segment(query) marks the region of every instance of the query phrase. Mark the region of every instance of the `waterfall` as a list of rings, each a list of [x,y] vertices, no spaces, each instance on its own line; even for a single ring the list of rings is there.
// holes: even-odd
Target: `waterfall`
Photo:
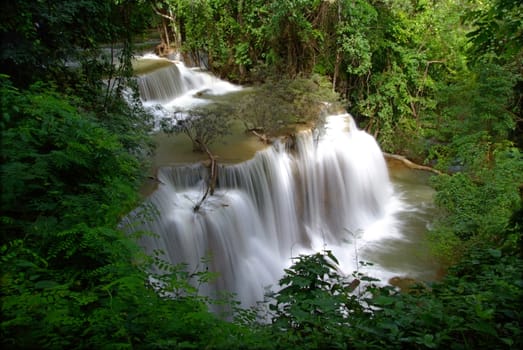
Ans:
[[[203,196],[208,170],[200,164],[160,168],[158,175],[161,184],[148,200],[159,212],[158,219],[144,224],[141,228],[156,233],[158,237],[143,237],[140,242],[149,254],[158,249],[163,251],[167,260],[174,264],[187,263],[190,270],[197,270],[201,258],[211,255],[208,269],[221,275],[206,293],[223,290],[235,293],[245,307],[263,299],[266,286],[276,285],[285,268],[291,264],[291,257],[324,249],[333,250],[339,259],[343,269],[349,273],[357,269],[357,254],[364,258],[364,250],[356,251],[356,244],[360,247],[394,233],[396,224],[390,205],[394,198],[385,162],[376,141],[365,132],[357,129],[349,114],[327,116],[324,132],[320,135],[309,131],[298,133],[292,151],[281,141],[257,153],[253,159],[239,164],[220,166],[216,193],[205,200],[198,211],[193,209]]]
[[[151,55],[147,55],[146,58],[151,61],[162,61],[162,67],[141,75],[137,76],[137,82],[140,95],[142,101],[146,107],[160,107],[165,110],[164,114],[177,110],[182,110],[210,102],[206,97],[220,95],[236,91],[241,90],[241,87],[219,79],[210,74],[202,71],[198,68],[188,68],[182,62],[176,61],[170,61]]]
[[[167,102],[181,95],[191,89],[190,84],[191,82],[184,81],[181,77],[180,71],[176,65],[173,64],[166,67],[156,70],[151,73],[138,77],[138,85],[141,98],[145,102],[153,101],[160,102]]]
[[[238,164],[220,164],[215,194],[205,199],[199,209],[194,209],[205,193],[209,170],[201,163],[162,167],[158,169],[159,188],[148,197],[144,206],[131,213],[126,220],[131,223],[146,208],[154,207],[158,213],[154,218],[141,223],[132,230],[144,230],[157,234],[143,236],[139,242],[149,254],[160,250],[171,264],[185,263],[190,271],[205,269],[219,274],[217,280],[200,291],[208,296],[222,290],[235,293],[243,306],[250,306],[263,299],[267,287],[276,287],[285,269],[292,264],[292,258],[326,249],[332,251],[338,259],[342,270],[349,274],[357,270],[386,281],[391,277],[407,273],[412,266],[400,271],[387,265],[360,266],[359,261],[373,261],[374,256],[396,242],[405,241],[403,223],[398,219],[403,213],[418,210],[407,205],[391,184],[387,168],[381,150],[373,137],[358,128],[349,113],[327,116],[321,130],[299,132],[291,143],[281,140],[255,154],[252,159]],[[170,65],[139,77],[142,99],[148,103],[160,103],[165,110],[185,109],[203,103],[212,103],[195,93],[204,90],[206,95],[219,95],[242,89],[203,72],[188,69],[181,63],[174,62]],[[201,258],[209,258],[203,266]]]

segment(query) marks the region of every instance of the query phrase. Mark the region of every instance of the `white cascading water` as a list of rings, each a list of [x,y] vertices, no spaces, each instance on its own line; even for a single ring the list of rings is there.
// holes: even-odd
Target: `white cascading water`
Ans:
[[[191,69],[186,67],[182,62],[176,61],[170,61],[171,64],[143,75],[138,76],[137,80],[140,96],[145,107],[154,107],[161,106],[162,110],[155,114],[160,118],[164,117],[173,111],[185,109],[207,103],[209,101],[198,95],[203,94],[207,96],[219,95],[240,90],[241,87],[219,79],[198,69]],[[153,55],[147,55],[143,58],[150,60],[166,60]]]
[[[140,242],[149,254],[158,249],[165,253],[165,258],[173,264],[186,263],[191,272],[200,268],[202,258],[211,256],[207,269],[220,273],[219,279],[204,292],[211,295],[216,291],[223,290],[235,293],[243,306],[249,306],[263,299],[266,287],[276,286],[285,269],[291,265],[292,257],[325,249],[332,250],[340,262],[340,267],[348,274],[363,267],[358,266],[358,260],[366,260],[374,242],[400,235],[395,214],[403,204],[394,193],[381,150],[372,136],[358,129],[349,114],[327,116],[323,131],[317,134],[310,131],[298,133],[291,148],[280,141],[257,153],[253,159],[239,164],[220,166],[216,191],[204,201],[199,210],[193,210],[206,191],[207,168],[201,164],[159,168],[158,178],[161,183],[148,200],[160,213],[156,219],[145,223],[137,229],[153,231],[158,237],[144,236]],[[375,266],[366,273],[385,281],[396,274],[382,266]],[[175,104],[181,101],[170,101],[165,104]]]

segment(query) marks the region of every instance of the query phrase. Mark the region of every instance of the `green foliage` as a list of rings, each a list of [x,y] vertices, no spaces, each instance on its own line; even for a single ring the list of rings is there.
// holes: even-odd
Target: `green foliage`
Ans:
[[[257,61],[264,49],[263,34],[261,27],[266,6],[265,1],[235,1],[227,0],[211,1],[205,0],[197,1],[175,0],[166,0],[158,3],[172,15],[171,25],[175,28],[174,32],[179,34],[182,40],[180,49],[184,52],[198,65],[204,65],[219,75],[228,77],[232,80],[245,80],[245,70],[252,67],[253,63]]]
[[[521,147],[523,143],[523,110],[522,106],[523,96],[523,24],[523,6],[520,1],[508,0],[496,0],[484,4],[473,11],[464,14],[464,20],[472,26],[471,31],[466,35],[470,42],[467,51],[471,62],[477,62],[481,64],[498,65],[506,71],[505,76],[508,72],[513,75],[512,96],[512,102],[507,106],[507,110],[517,115],[517,129],[510,137]]]
[[[166,118],[161,121],[161,126],[163,131],[169,134],[176,133],[183,133],[189,137],[193,145],[193,151],[198,152],[205,152],[207,147],[221,138],[231,132],[231,124],[233,120],[232,116],[233,112],[231,107],[227,105],[216,103],[182,112],[176,112],[175,118]]]
[[[122,233],[113,229],[122,215],[135,206],[140,167],[138,160],[127,152],[117,137],[109,132],[88,115],[79,111],[62,95],[39,83],[26,91],[16,90],[4,76],[1,81],[2,99],[2,166],[1,170],[2,192],[1,205],[2,215],[2,343],[9,348],[34,347],[69,348],[80,338],[88,318],[85,312],[97,305],[107,292],[97,291],[104,279],[126,275],[132,270],[130,260],[136,249]]]
[[[89,343],[88,330],[103,319],[96,319],[95,314],[100,311],[113,295],[120,296],[115,289],[107,290],[102,287],[114,279],[126,278],[126,288],[142,286],[144,276],[139,275],[128,262],[133,251],[129,241],[118,231],[98,228],[94,229],[83,226],[67,232],[59,232],[56,237],[51,236],[47,240],[48,251],[38,254],[34,242],[29,239],[11,241],[8,245],[3,245],[2,264],[5,268],[2,273],[2,320],[1,327],[3,348],[18,348],[42,347],[49,348],[89,348],[81,339]],[[97,337],[104,337],[108,345],[113,335],[99,333]],[[114,317],[107,319],[115,321]]]
[[[290,126],[297,124],[316,123],[322,112],[330,105],[336,105],[338,97],[330,88],[329,83],[325,78],[314,74],[309,78],[279,79],[270,80],[257,87],[253,87],[242,99],[236,112],[237,118],[243,122],[247,130],[256,130],[270,136],[276,135]]]
[[[474,56],[495,58],[500,62],[508,62],[515,57],[521,58],[522,53],[523,13],[523,6],[519,0],[495,0],[487,3],[478,9],[467,14],[465,19],[473,24],[474,28],[467,36],[473,44],[469,49]],[[513,63],[521,65],[522,61]]]
[[[499,250],[475,250],[467,254],[461,262],[451,270],[443,281],[433,284],[430,289],[424,287],[416,294],[390,294],[384,297],[378,296],[373,299],[374,306],[381,307],[375,311],[373,333],[385,335],[382,339],[385,347],[396,348],[444,348],[459,349],[498,348],[508,349],[517,348],[522,345],[521,322],[523,321],[521,311],[522,283],[521,274],[523,267],[521,259],[515,256],[502,254]]]
[[[496,64],[485,63],[480,66],[474,66],[472,71],[465,73],[456,81],[441,89],[438,93],[438,129],[426,134],[433,136],[436,143],[431,150],[433,157],[437,158],[440,168],[444,170],[452,165],[459,165],[466,168],[470,173],[480,169],[491,162],[493,150],[504,149],[510,145],[507,140],[515,128],[516,122],[516,115],[510,111],[513,102],[513,90],[516,80],[516,76],[502,67]]]
[[[496,247],[503,245],[507,241],[514,241],[509,233],[514,213],[521,209],[522,205],[520,193],[520,187],[523,182],[523,157],[518,149],[513,148],[495,152],[493,165],[476,173],[471,177],[465,173],[459,173],[452,175],[442,175],[433,179],[437,191],[436,202],[443,210],[443,214],[432,233],[432,239],[437,242],[436,251],[448,261],[452,262],[456,260],[456,255],[471,246]],[[512,243],[513,249],[516,244]]]
[[[513,147],[509,139],[516,127],[516,115],[511,111],[513,104],[513,89],[518,78],[509,70],[495,63],[484,63],[474,66],[458,80],[440,90],[437,121],[439,129],[426,133],[434,138],[430,151],[430,159],[436,160],[439,169],[461,172],[452,176],[441,176],[433,181],[437,190],[436,202],[442,209],[442,216],[432,237],[436,243],[436,250],[450,262],[456,261],[457,257],[470,246],[478,245],[482,246],[489,245],[496,247],[508,238],[502,233],[506,232],[512,216],[521,206],[520,187],[523,180],[521,175],[523,170],[520,150]]]
[[[51,80],[60,81],[65,84],[75,84],[75,74],[83,74],[88,84],[100,84],[100,77],[113,77],[116,71],[114,64],[118,58],[122,70],[129,70],[132,41],[132,35],[141,31],[146,27],[148,9],[143,2],[129,1],[104,1],[98,0],[76,1],[37,1],[2,2],[0,33],[2,33],[2,47],[0,58],[3,73],[12,76],[16,86],[27,86],[36,80]],[[102,53],[99,47],[103,44],[109,48],[109,54]],[[78,66],[80,70],[70,69]],[[120,45],[117,51],[117,41]]]
[[[314,27],[312,22],[320,6],[321,2],[316,0],[286,0],[284,1],[272,1],[268,9],[271,15],[267,24],[266,32],[271,51],[276,59],[273,63],[281,70],[293,77],[302,72],[310,72],[312,60],[315,54],[315,50],[321,40],[322,33]]]
[[[313,56],[314,70],[331,76],[333,86],[347,101],[349,111],[354,114],[367,130],[374,134],[385,150],[416,155],[422,147],[424,115],[435,108],[434,90],[436,81],[446,78],[449,69],[455,69],[455,65],[463,63],[458,49],[460,36],[450,38],[452,34],[459,33],[459,16],[454,14],[459,5],[449,1],[408,6],[400,2],[378,1],[340,1],[323,1],[318,7],[311,7],[304,11],[310,27],[318,33],[310,44],[315,50]],[[280,60],[290,65],[289,61],[282,52]],[[306,74],[309,69],[302,69]]]
[[[190,348],[228,349],[237,347],[264,348],[263,339],[257,339],[250,330],[238,325],[225,322],[209,311],[210,298],[199,296],[197,289],[188,281],[195,276],[203,284],[211,278],[205,273],[188,273],[183,266],[170,266],[157,258],[147,258],[133,265],[128,262],[136,248],[125,247],[130,242],[117,231],[93,232],[92,241],[98,245],[88,246],[84,240],[80,240],[81,245],[74,253],[89,252],[100,261],[107,259],[105,264],[94,266],[87,261],[72,265],[66,264],[79,260],[74,256],[65,257],[66,269],[37,256],[25,247],[22,241],[13,241],[8,248],[2,247],[2,265],[7,267],[2,274],[2,346],[7,349],[28,348],[81,349],[104,348],[130,348],[143,349]],[[153,265],[158,273],[150,274],[140,269],[147,267],[148,272]]]
[[[64,227],[76,222],[114,223],[117,218],[131,208],[133,202],[131,194],[140,179],[137,172],[139,164],[135,158],[128,154],[117,137],[111,134],[90,117],[80,113],[59,94],[51,90],[36,86],[29,92],[20,93],[13,89],[4,79],[2,83],[5,101],[2,106],[3,119],[5,127],[2,131],[2,168],[1,173],[3,188],[1,205],[4,215],[31,221],[36,220],[34,231],[39,232],[52,222]],[[86,206],[100,211],[96,213],[84,211]],[[107,203],[97,207],[95,203]]]
[[[346,72],[351,75],[360,76],[369,73],[372,65],[372,54],[370,40],[372,36],[370,28],[376,25],[377,15],[376,9],[367,1],[362,0],[354,2],[345,2],[337,6],[343,6],[339,9],[342,19],[337,25],[337,38],[339,50],[342,54],[343,59]]]
[[[361,101],[360,106],[362,113],[371,117],[368,127],[375,137],[380,140],[380,144],[384,150],[395,151],[396,139],[399,133],[410,135],[414,133],[416,128],[415,121],[409,118],[411,110],[409,104],[410,97],[405,77],[400,67],[394,64],[391,70],[383,73],[374,75],[372,82],[378,90],[366,99]],[[398,128],[404,124],[408,125],[409,120],[412,120],[412,125],[409,127]]]
[[[274,295],[272,333],[277,349],[299,348],[358,349],[424,349],[445,348],[456,349],[519,348],[523,342],[521,328],[523,317],[521,310],[523,291],[523,263],[519,257],[505,254],[495,248],[470,251],[459,264],[449,271],[445,279],[430,286],[420,284],[412,288],[410,293],[400,293],[389,287],[379,287],[373,284],[363,285],[360,298],[353,294],[356,284],[348,282],[337,270],[335,257],[328,252],[299,257],[280,281],[282,289]]]
[[[0,74],[7,74],[13,85],[20,88],[27,88],[36,82],[48,82],[54,89],[67,95],[69,103],[97,119],[101,125],[120,137],[125,147],[134,152],[147,152],[150,147],[144,140],[150,127],[150,118],[143,110],[136,96],[129,92],[127,102],[123,97],[124,91],[132,87],[132,83],[129,79],[133,73],[131,64],[134,35],[144,30],[148,23],[149,7],[142,1],[47,1],[30,1],[2,2],[0,33],[2,36],[0,60]],[[128,131],[135,127],[135,132]]]
[[[274,303],[269,305],[274,314],[272,320],[272,326],[278,341],[277,346],[282,349],[291,348],[316,349],[320,348],[343,349],[350,338],[350,332],[343,332],[344,327],[354,327],[354,324],[371,315],[356,295],[351,294],[360,282],[356,279],[350,282],[338,273],[337,260],[330,251],[309,255],[300,255],[291,267],[285,270],[285,275],[279,282],[282,289],[272,296]]]

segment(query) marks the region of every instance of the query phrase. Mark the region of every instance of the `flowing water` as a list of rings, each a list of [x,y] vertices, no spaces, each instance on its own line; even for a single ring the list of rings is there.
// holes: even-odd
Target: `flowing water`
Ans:
[[[183,110],[211,102],[210,97],[238,91],[242,89],[240,86],[234,85],[219,79],[198,69],[191,69],[185,66],[182,62],[169,60],[157,57],[153,55],[149,55],[136,62],[135,67],[139,67],[139,72],[146,72],[137,76],[140,96],[145,107],[157,110],[156,116],[160,118],[167,116],[174,111]]]
[[[233,164],[220,164],[215,194],[204,199],[198,210],[194,210],[205,192],[209,175],[207,167],[201,162],[160,167],[157,172],[159,186],[146,200],[158,210],[158,216],[138,227],[156,233],[156,237],[143,237],[141,243],[148,253],[160,249],[171,264],[187,263],[190,271],[206,269],[220,273],[220,278],[204,292],[211,295],[216,291],[223,290],[234,292],[245,307],[263,299],[266,287],[275,286],[284,269],[291,265],[292,257],[325,249],[331,250],[339,260],[342,271],[350,273],[356,270],[364,272],[385,282],[394,276],[406,276],[423,279],[434,279],[436,266],[430,258],[424,245],[424,235],[430,216],[432,191],[421,181],[411,179],[400,170],[393,172],[393,183],[380,149],[373,137],[357,128],[350,114],[329,115],[321,131],[303,131],[298,133],[293,144],[286,144],[282,141],[254,152],[253,158]],[[164,93],[160,87],[150,88],[147,84],[154,79],[164,80],[149,75],[174,74],[169,66],[140,79],[145,96],[152,96],[166,107],[194,105],[187,93],[172,92]],[[204,87],[213,93],[234,91],[238,88],[214,81],[209,77],[211,84]],[[361,266],[358,261],[373,262],[373,266]],[[176,86],[184,84],[171,82],[169,76],[165,84]],[[210,257],[205,267],[200,263],[203,257]],[[198,85],[185,91],[198,91]],[[215,86],[228,87],[221,90]]]

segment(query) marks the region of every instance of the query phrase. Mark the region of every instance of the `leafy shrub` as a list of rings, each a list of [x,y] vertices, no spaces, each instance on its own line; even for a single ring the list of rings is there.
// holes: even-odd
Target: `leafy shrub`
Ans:
[[[506,255],[496,249],[470,250],[461,262],[451,269],[445,279],[430,285],[420,284],[412,288],[409,293],[401,293],[391,287],[381,287],[371,283],[361,288],[358,295],[353,294],[356,285],[337,271],[335,258],[329,251],[306,256],[300,256],[280,281],[282,289],[274,295],[272,333],[277,349],[301,348],[344,349],[438,349],[442,348],[457,349],[507,349],[518,348],[523,345],[522,335],[523,261],[515,255]]]

